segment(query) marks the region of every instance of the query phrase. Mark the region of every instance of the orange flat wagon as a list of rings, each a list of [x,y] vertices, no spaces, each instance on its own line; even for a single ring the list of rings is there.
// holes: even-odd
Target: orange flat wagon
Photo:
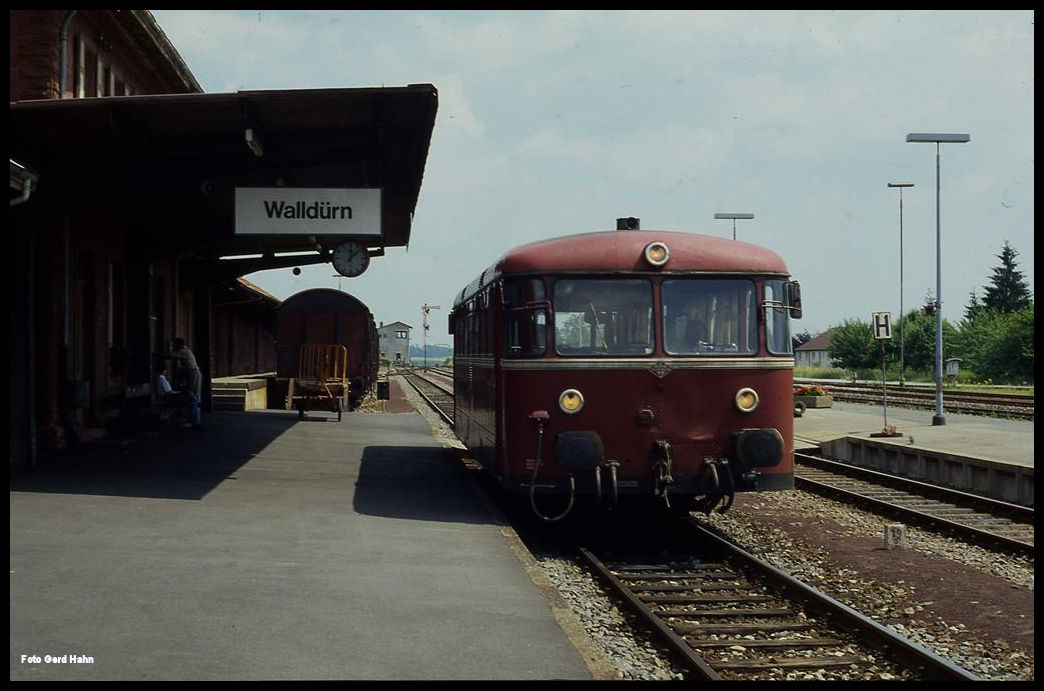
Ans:
[[[347,408],[351,386],[347,371],[348,353],[346,346],[335,344],[305,343],[300,346],[298,377],[290,379],[287,399],[299,412],[299,418],[303,418],[306,409],[313,409],[318,407],[336,412],[338,421],[342,420],[342,412]]]

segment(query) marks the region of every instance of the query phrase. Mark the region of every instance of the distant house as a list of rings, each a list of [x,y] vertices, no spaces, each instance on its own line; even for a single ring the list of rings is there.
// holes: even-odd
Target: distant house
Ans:
[[[829,329],[795,349],[795,366],[800,367],[832,367],[828,352],[831,345],[831,335],[834,329]]]
[[[410,333],[412,327],[400,321],[396,321],[386,325],[382,322],[378,330],[380,358],[393,365],[410,365]]]

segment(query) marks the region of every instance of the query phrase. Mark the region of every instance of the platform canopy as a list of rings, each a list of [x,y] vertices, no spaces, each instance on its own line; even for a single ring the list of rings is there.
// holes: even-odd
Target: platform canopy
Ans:
[[[350,235],[268,234],[243,235],[235,233],[236,188],[380,189],[380,234],[361,237],[369,247],[392,247],[408,245],[437,110],[437,90],[430,83],[397,87],[258,91],[210,94],[153,95],[11,102],[10,107],[10,156],[30,166],[39,179],[36,189],[52,203],[59,202],[81,209],[119,215],[131,232],[147,232],[155,257],[188,251],[204,260],[232,254],[285,252],[336,246]],[[267,258],[250,271],[287,265]]]

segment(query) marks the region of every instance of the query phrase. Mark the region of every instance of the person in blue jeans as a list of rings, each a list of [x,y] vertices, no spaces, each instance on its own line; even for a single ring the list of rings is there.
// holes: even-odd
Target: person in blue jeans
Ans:
[[[195,394],[191,391],[174,391],[166,376],[166,366],[160,363],[156,369],[156,380],[155,389],[158,399],[165,405],[169,407],[188,407],[191,429],[202,430],[199,402]]]

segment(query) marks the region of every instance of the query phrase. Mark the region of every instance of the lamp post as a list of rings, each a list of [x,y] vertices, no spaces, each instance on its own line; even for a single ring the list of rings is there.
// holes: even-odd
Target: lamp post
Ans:
[[[745,219],[749,220],[754,218],[754,214],[746,213],[715,213],[714,218],[717,219],[732,219],[733,225],[733,240],[736,240],[736,227],[735,223],[736,219]]]
[[[899,284],[900,292],[900,309],[899,313],[900,339],[900,359],[899,378],[900,386],[904,386],[905,380],[904,348],[905,344],[904,331],[903,290],[903,188],[909,187],[913,187],[915,183],[903,182],[888,182],[888,188],[899,188],[900,198],[900,203],[899,207],[900,213],[900,280]]]
[[[935,312],[936,316],[936,342],[935,365],[936,401],[936,410],[932,420],[933,426],[945,425],[945,418],[943,414],[942,393],[942,348],[941,251],[940,194],[940,143],[966,143],[970,141],[970,135],[957,133],[907,133],[906,142],[911,143],[936,143],[936,229],[937,251],[937,283]]]

